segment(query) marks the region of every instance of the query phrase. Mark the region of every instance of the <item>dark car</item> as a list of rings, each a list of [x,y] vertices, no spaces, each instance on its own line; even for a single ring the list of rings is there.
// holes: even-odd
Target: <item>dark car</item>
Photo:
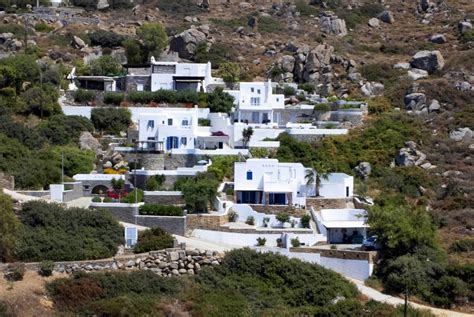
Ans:
[[[362,249],[370,251],[371,250],[379,250],[380,248],[380,242],[379,244],[377,235],[373,235],[367,239],[364,239],[362,245]]]

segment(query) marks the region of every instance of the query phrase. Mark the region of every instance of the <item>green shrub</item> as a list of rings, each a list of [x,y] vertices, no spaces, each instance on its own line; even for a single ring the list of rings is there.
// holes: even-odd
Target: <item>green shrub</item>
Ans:
[[[264,246],[266,243],[266,238],[258,237],[257,240],[257,245],[260,246]]]
[[[295,3],[296,9],[300,14],[302,16],[304,16],[317,15],[319,12],[320,11],[313,6],[308,4],[306,1],[302,0],[297,0]]]
[[[381,113],[390,111],[392,108],[392,106],[389,100],[385,97],[381,96],[376,97],[368,100],[368,112],[371,114],[381,114]]]
[[[128,100],[134,103],[147,104],[151,102],[155,99],[155,96],[153,92],[141,91],[131,91],[127,96],[127,100]]]
[[[17,254],[18,258],[24,261],[40,261],[44,260],[61,261],[89,260],[110,257],[116,254],[118,246],[123,243],[123,229],[107,210],[92,210],[80,208],[66,208],[59,204],[50,204],[38,201],[24,203],[19,217],[25,228],[18,242]]]
[[[120,105],[123,100],[124,102],[125,96],[123,93],[112,92],[105,92],[104,95],[103,100],[105,104]]]
[[[47,277],[51,276],[53,273],[54,266],[54,262],[50,261],[42,261],[41,263],[40,261],[39,267],[38,274],[42,276]]]
[[[137,244],[135,245],[134,250],[135,253],[141,253],[169,248],[172,248],[174,244],[174,238],[167,232],[162,229],[157,227],[158,228],[149,229],[139,232]]]
[[[142,215],[168,216],[183,216],[183,208],[178,206],[168,205],[146,204],[139,207],[139,213]]]
[[[299,89],[301,89],[305,91],[310,94],[314,93],[315,91],[315,86],[313,84],[307,83],[303,83],[298,85]]]
[[[316,104],[314,107],[314,111],[322,112],[326,112],[331,111],[331,105],[327,103],[319,103],[321,104]]]
[[[301,217],[301,226],[304,228],[310,228],[310,224],[311,216],[307,214],[306,214]]]
[[[90,90],[79,89],[74,92],[74,101],[77,102],[91,102],[95,100],[96,96],[96,92],[91,90]]]
[[[103,132],[119,134],[122,131],[126,131],[131,123],[131,114],[129,110],[125,108],[103,107],[93,108],[91,112],[91,121],[96,129]]]
[[[245,223],[249,225],[253,225],[251,226],[255,225],[255,218],[252,216],[248,216],[246,221]]]
[[[277,220],[283,224],[287,222],[289,222],[290,217],[287,213],[283,212],[279,212],[276,216],[276,220]]]
[[[474,40],[474,29],[471,29],[465,32],[465,33],[461,35],[461,41],[465,43],[473,42]]]
[[[236,222],[238,218],[238,213],[232,210],[231,209],[228,213],[228,221],[231,222]]]
[[[199,118],[198,121],[198,125],[201,126],[211,126],[211,123],[210,119]]]
[[[283,90],[283,92],[286,97],[295,95],[296,91],[295,88],[294,88],[290,86],[285,86]]]
[[[449,248],[449,251],[452,252],[456,253],[469,252],[474,250],[474,240],[472,239],[463,239],[461,240],[457,240],[453,242]]]
[[[101,201],[103,200],[99,197],[93,197],[92,200],[92,202],[99,203],[103,202]]]
[[[109,203],[113,202],[113,199],[109,197],[104,197],[103,200],[104,203]]]
[[[123,41],[127,38],[126,37],[122,35],[120,35],[112,31],[101,30],[97,30],[89,34],[89,37],[92,45],[96,46],[100,46],[104,47],[113,48],[121,46]]]
[[[137,203],[143,202],[144,197],[144,193],[142,189],[137,189],[130,192],[129,192],[127,196],[121,199],[121,202],[132,204],[139,202]]]
[[[181,103],[192,103],[193,105],[198,103],[198,94],[196,91],[190,90],[181,90],[177,92],[176,97],[177,101]]]
[[[158,9],[161,11],[166,12],[173,15],[191,15],[196,14],[203,11],[196,3],[191,0],[160,0],[157,4]]]
[[[0,27],[0,33],[13,33],[14,37],[19,39],[23,39],[25,35],[25,28],[21,25],[13,23],[9,23],[5,24],[1,24]]]
[[[41,32],[46,33],[50,32],[55,29],[54,28],[54,27],[47,24],[43,22],[42,22],[34,25],[34,27],[37,32]]]
[[[263,17],[259,17],[258,24],[258,30],[264,33],[275,33],[280,32],[285,29],[284,28],[281,22],[277,19],[272,17],[262,16]]]
[[[176,103],[177,101],[177,94],[175,91],[169,90],[160,89],[154,93],[153,101],[159,103],[165,102],[166,103]]]
[[[300,247],[301,244],[298,237],[294,238],[293,238],[290,240],[291,242],[292,247],[297,248],[295,247]]]

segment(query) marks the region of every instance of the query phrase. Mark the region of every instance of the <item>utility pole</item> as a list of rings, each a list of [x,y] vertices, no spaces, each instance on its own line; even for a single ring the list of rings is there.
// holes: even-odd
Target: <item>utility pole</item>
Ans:
[[[134,181],[135,199],[135,204],[137,205],[138,204],[138,200],[137,181],[136,175],[137,171],[138,151],[139,141],[138,140],[135,144],[135,154],[134,173]],[[136,206],[134,207],[137,208],[136,216],[135,217],[135,225],[137,225],[137,220],[139,213],[138,207]]]
[[[64,152],[61,152],[61,183],[64,184]]]

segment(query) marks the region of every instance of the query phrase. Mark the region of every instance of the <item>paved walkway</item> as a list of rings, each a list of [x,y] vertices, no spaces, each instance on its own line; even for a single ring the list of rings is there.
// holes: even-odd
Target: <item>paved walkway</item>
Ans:
[[[353,279],[345,277],[354,283],[357,287],[360,292],[365,295],[371,299],[381,302],[387,303],[393,305],[404,305],[404,299],[385,294],[378,291],[365,285],[363,281]],[[415,307],[415,308],[428,310],[437,316],[456,317],[462,317],[473,316],[472,314],[468,314],[442,309],[432,307],[419,304],[413,302],[409,302],[411,306]]]

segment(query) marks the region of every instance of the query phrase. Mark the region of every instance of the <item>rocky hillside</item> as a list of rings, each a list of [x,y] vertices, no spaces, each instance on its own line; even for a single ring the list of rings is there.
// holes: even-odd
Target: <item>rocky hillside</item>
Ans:
[[[234,62],[240,66],[240,80],[252,80],[269,78],[282,83],[298,83],[302,87],[315,89],[320,95],[370,99],[373,113],[397,109],[421,120],[426,129],[422,140],[418,139],[399,150],[400,165],[416,165],[425,170],[435,181],[432,189],[435,193],[429,206],[441,224],[442,243],[448,248],[456,241],[470,237],[474,226],[472,189],[474,185],[472,153],[474,149],[473,141],[474,117],[474,32],[471,24],[474,19],[474,2],[470,0],[424,0],[410,1],[388,0],[373,1],[355,0],[327,0],[265,1],[242,2],[236,1],[151,1],[134,5],[117,1],[83,1],[75,0],[74,4],[86,7],[86,11],[77,14],[77,19],[58,19],[43,15],[29,16],[27,23],[27,43],[25,37],[23,10],[8,7],[0,25],[0,47],[3,55],[13,54],[26,48],[40,55],[40,62],[62,64],[63,76],[73,65],[80,69],[86,63],[101,54],[114,56],[124,64],[128,61],[122,40],[135,37],[137,28],[148,22],[160,22],[165,27],[169,42],[168,50],[160,58],[178,60],[212,61],[217,73],[222,62]],[[469,252],[461,261],[473,260]]]

